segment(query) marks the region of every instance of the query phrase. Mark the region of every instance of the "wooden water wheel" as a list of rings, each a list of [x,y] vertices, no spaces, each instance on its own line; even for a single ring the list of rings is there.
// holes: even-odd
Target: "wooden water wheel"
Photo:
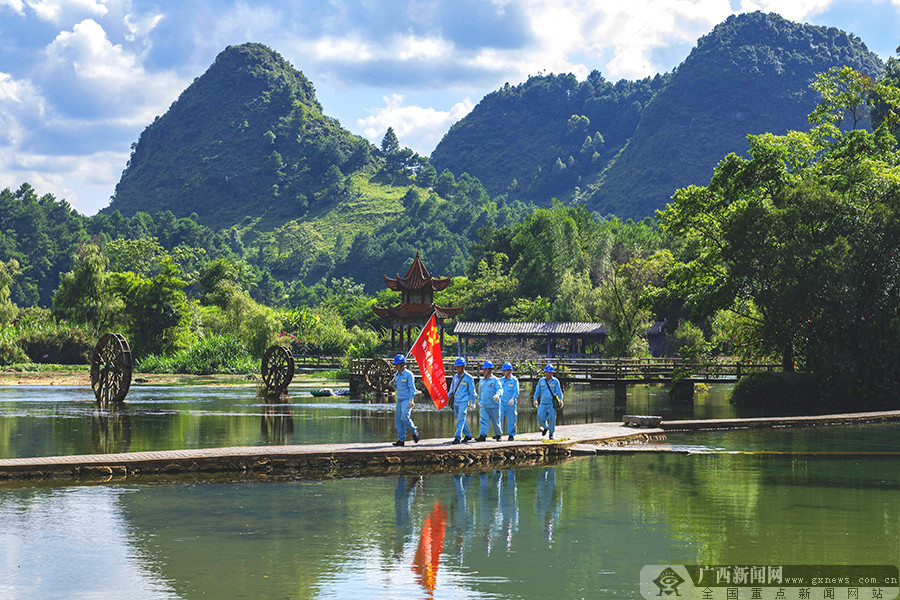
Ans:
[[[371,390],[377,392],[384,392],[389,390],[394,376],[394,370],[386,360],[378,358],[373,358],[363,367],[363,375],[366,386]]]
[[[98,341],[92,353],[90,373],[92,389],[98,402],[104,406],[110,403],[120,402],[124,401],[130,386],[133,366],[131,353],[127,340],[120,333],[105,333]]]
[[[263,357],[261,371],[264,384],[268,394],[278,393],[279,394],[284,393],[293,379],[295,366],[293,356],[291,352],[287,347],[278,345],[272,345],[266,351]]]

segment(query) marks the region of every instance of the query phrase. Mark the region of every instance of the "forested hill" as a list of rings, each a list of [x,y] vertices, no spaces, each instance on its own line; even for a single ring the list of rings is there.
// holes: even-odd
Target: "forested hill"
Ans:
[[[700,40],[686,60],[679,66],[669,82],[645,109],[634,135],[625,149],[605,173],[601,183],[591,188],[587,198],[588,207],[599,212],[635,217],[649,215],[666,204],[676,189],[692,184],[705,185],[709,183],[714,166],[729,152],[744,153],[748,148],[746,135],[768,132],[781,135],[789,130],[808,130],[807,116],[820,99],[810,87],[815,75],[834,67],[848,66],[874,77],[881,72],[882,63],[858,38],[836,29],[797,24],[776,16],[757,12],[729,18]]]
[[[246,217],[262,217],[275,224],[302,217],[326,198],[328,189],[343,177],[366,166],[374,149],[367,141],[344,130],[337,121],[324,115],[310,81],[277,53],[263,45],[250,43],[226,48],[205,73],[194,81],[164,115],[148,126],[133,147],[133,153],[106,212],[118,211],[129,217],[140,211],[152,214],[168,210],[180,217],[196,213],[201,223],[217,229],[239,223]]]
[[[601,171],[633,135],[644,107],[670,77],[661,75],[636,82],[621,80],[614,84],[606,81],[598,71],[594,71],[581,83],[571,74],[531,76],[523,85],[505,87],[484,97],[469,115],[453,125],[432,153],[431,159],[436,169],[469,173],[478,178],[493,196],[509,190],[511,195],[546,203],[555,195],[565,195],[583,179]]]
[[[609,84],[596,70],[582,83],[571,75],[534,76],[522,85],[504,88],[485,97],[470,114],[452,127],[431,155],[437,170],[466,171],[478,178],[493,195],[509,190],[509,197],[546,204],[552,195],[568,201],[583,200],[592,211],[624,217],[642,218],[665,206],[674,190],[689,184],[708,184],[715,164],[729,152],[745,152],[747,134],[809,128],[806,118],[818,100],[810,86],[815,74],[846,65],[874,76],[882,69],[881,61],[858,38],[836,29],[792,23],[774,14],[753,13],[731,17],[713,29],[671,74],[638,81]]]

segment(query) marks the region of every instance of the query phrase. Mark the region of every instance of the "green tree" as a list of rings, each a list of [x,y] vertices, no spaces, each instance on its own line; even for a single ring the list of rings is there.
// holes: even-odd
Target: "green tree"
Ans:
[[[749,159],[730,154],[719,164],[709,186],[678,189],[669,207],[659,215],[667,232],[686,237],[695,250],[691,259],[680,262],[672,270],[671,284],[704,316],[726,309],[757,325],[753,330],[764,350],[780,355],[784,371],[798,369],[818,376],[824,391],[836,397],[852,388],[869,394],[852,394],[863,402],[895,402],[900,388],[900,352],[883,342],[900,334],[900,290],[896,284],[900,268],[900,158],[895,151],[896,141],[885,122],[872,133],[862,129],[840,130],[838,123],[855,124],[871,89],[889,100],[892,96],[867,79],[843,69],[830,72],[815,82],[824,99],[811,118],[816,125],[807,133],[749,136]]]
[[[132,346],[138,354],[157,354],[174,350],[186,333],[189,321],[190,309],[183,289],[186,284],[181,278],[181,273],[170,257],[163,257],[160,262],[161,272],[151,278],[133,272],[115,273],[110,274],[112,290],[124,303],[123,315],[127,325]]]
[[[10,289],[16,277],[21,274],[18,261],[12,259],[6,262],[0,261],[0,326],[4,327],[11,322],[17,313],[17,308],[10,299],[11,294]]]
[[[596,315],[608,326],[608,336],[605,348],[607,354],[611,356],[644,356],[647,352],[645,333],[652,323],[653,315],[649,309],[648,298],[654,289],[662,288],[665,284],[665,278],[673,262],[673,255],[667,250],[657,252],[647,258],[635,256],[623,264],[613,264],[598,289],[598,294]]]
[[[112,328],[113,324],[120,318],[123,305],[122,301],[112,293],[107,267],[108,261],[95,244],[86,244],[79,248],[72,271],[61,275],[60,284],[53,297],[53,308],[57,317],[77,323],[89,325],[93,328],[100,331]]]
[[[389,127],[384,136],[381,143],[381,151],[384,156],[388,157],[400,151],[400,146],[399,141],[392,127]]]

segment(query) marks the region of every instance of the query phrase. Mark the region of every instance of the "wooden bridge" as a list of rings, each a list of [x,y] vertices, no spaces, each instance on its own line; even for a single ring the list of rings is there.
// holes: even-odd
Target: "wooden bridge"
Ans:
[[[749,373],[772,371],[780,371],[780,365],[761,363],[744,363],[731,360],[701,361],[692,361],[675,358],[660,359],[626,358],[562,358],[549,360],[555,367],[555,376],[563,383],[587,383],[592,385],[616,387],[616,397],[624,396],[627,385],[650,384],[675,385],[679,395],[693,394],[694,383],[732,383]],[[393,369],[388,361],[380,359],[354,359],[351,367],[350,380],[351,397],[357,398],[366,391],[375,391],[377,385],[383,386],[393,375]],[[537,381],[543,374],[543,368],[546,363],[543,359],[538,361],[525,361],[516,365],[515,374],[522,383]],[[468,358],[468,371],[477,379],[481,373],[480,366],[485,358]],[[449,381],[455,371],[452,359],[446,359],[443,364]],[[411,359],[406,366],[419,377],[418,366]],[[500,374],[498,367],[494,372]]]

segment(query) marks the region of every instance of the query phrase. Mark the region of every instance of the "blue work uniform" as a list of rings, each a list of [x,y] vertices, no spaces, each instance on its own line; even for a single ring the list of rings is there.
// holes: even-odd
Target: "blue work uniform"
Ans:
[[[507,424],[507,434],[510,436],[516,436],[517,408],[517,399],[519,395],[519,384],[518,379],[514,376],[510,375],[510,377],[503,377],[501,380],[503,391],[500,403],[501,411],[500,420],[501,426],[505,417]]]
[[[462,439],[462,436],[466,436],[471,437],[471,433],[466,420],[466,414],[470,404],[474,404],[476,400],[476,391],[474,379],[468,372],[463,371],[462,375],[456,372],[451,382],[450,395],[453,399],[453,408],[456,418],[456,424],[455,439]]]
[[[414,375],[407,368],[394,375],[393,383],[396,394],[395,425],[398,432],[398,440],[405,440],[407,430],[411,431],[414,435],[418,434],[417,429],[411,419],[410,412],[410,403],[415,396],[416,390],[414,383]]]
[[[537,416],[539,427],[548,429],[550,437],[553,437],[555,429],[557,414],[553,406],[553,402],[552,395],[554,394],[562,401],[563,396],[559,380],[555,377],[551,377],[548,383],[547,377],[542,377],[536,387],[534,395],[534,400],[539,402]]]
[[[480,421],[480,436],[486,437],[488,432],[488,423],[492,425],[495,437],[501,434],[499,419],[500,418],[499,397],[502,393],[502,384],[499,378],[492,374],[486,378],[482,378],[479,385]],[[497,401],[493,398],[498,395]]]

